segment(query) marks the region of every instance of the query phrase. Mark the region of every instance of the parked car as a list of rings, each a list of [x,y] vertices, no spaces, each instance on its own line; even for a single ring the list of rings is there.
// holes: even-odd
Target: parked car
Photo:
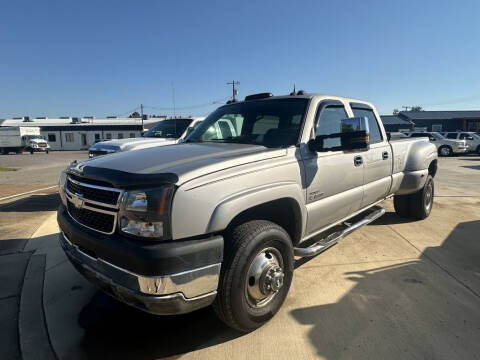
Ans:
[[[62,203],[58,211],[61,246],[77,270],[103,290],[119,300],[153,314],[176,314],[189,312],[212,304],[219,318],[231,327],[243,331],[251,331],[271,319],[284,302],[293,279],[294,257],[314,256],[329,248],[356,229],[375,220],[386,212],[378,204],[393,195],[395,211],[401,216],[413,219],[425,219],[433,208],[434,178],[437,168],[437,148],[425,138],[410,138],[388,141],[379,115],[371,103],[347,98],[301,93],[274,97],[271,93],[250,95],[243,101],[224,105],[211,114],[180,144],[173,146],[160,146],[99,157],[72,164],[62,173],[59,183]],[[326,232],[330,234],[309,246],[304,242]],[[344,230],[333,232],[334,227],[355,217]]]
[[[24,150],[29,152],[32,154],[35,152],[44,152],[48,154],[50,149],[50,146],[43,136],[40,135],[40,127],[22,126],[2,126],[0,129],[0,154],[6,154],[13,152],[20,155]]]
[[[480,135],[479,135],[474,132],[445,132],[441,134],[448,139],[452,139],[465,140],[467,145],[468,145],[468,150],[472,152],[476,152],[480,155]]]
[[[89,157],[91,158],[100,155],[104,155],[118,152],[134,150],[158,146],[171,145],[180,142],[197,124],[203,120],[203,118],[177,118],[175,119],[167,119],[161,121],[145,133],[143,134],[141,138],[134,138],[118,139],[98,142],[91,146],[89,150]]]
[[[447,139],[438,132],[413,132],[409,133],[405,133],[410,137],[427,137],[437,148],[439,156],[452,156],[455,154],[463,154],[467,152],[468,146],[465,140],[457,140]]]

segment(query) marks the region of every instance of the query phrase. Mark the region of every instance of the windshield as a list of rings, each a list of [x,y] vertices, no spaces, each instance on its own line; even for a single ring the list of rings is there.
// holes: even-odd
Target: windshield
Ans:
[[[26,135],[26,138],[31,140],[32,139],[44,139],[44,137],[40,135]]]
[[[288,98],[262,101],[243,102],[221,107],[208,116],[188,137],[186,142],[223,142],[262,145],[268,147],[288,147],[297,143],[308,99],[300,98]]]
[[[430,135],[436,138],[437,139],[445,139],[445,137],[439,133],[437,132],[433,132],[429,134],[432,134]]]
[[[144,137],[155,138],[173,138],[177,139],[183,134],[192,121],[192,119],[168,119],[159,122],[158,124],[153,127],[143,135]]]

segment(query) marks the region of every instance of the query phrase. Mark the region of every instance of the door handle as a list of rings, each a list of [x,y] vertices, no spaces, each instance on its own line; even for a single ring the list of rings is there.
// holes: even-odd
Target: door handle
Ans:
[[[359,166],[363,164],[363,160],[362,156],[358,156],[360,155],[354,157],[354,164],[355,166]]]
[[[382,154],[382,156],[383,160],[384,160],[388,159],[389,155],[390,154],[386,151],[385,150]]]

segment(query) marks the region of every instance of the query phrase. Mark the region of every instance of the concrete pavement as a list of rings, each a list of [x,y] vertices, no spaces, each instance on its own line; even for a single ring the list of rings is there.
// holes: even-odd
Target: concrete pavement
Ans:
[[[124,305],[99,292],[78,274],[65,258],[57,242],[57,228],[53,214],[34,235],[25,250],[47,256],[44,293],[44,303],[47,326],[54,350],[59,358],[134,358],[237,359],[264,358],[270,359],[313,358],[336,359],[408,358],[431,359],[475,359],[480,357],[480,246],[476,235],[480,230],[480,188],[474,186],[480,177],[474,178],[472,187],[458,189],[448,184],[450,174],[446,171],[437,182],[437,196],[431,216],[426,221],[406,222],[394,214],[391,199],[383,202],[388,212],[383,218],[351,235],[323,254],[307,261],[299,260],[289,295],[283,307],[273,320],[253,333],[244,335],[228,329],[216,319],[209,308],[185,315],[166,317],[152,316]]]
[[[237,359],[264,358],[270,359],[313,358],[336,359],[401,359],[408,358],[431,359],[480,359],[480,243],[477,236],[480,231],[480,175],[477,168],[463,168],[464,164],[453,159],[441,159],[434,210],[425,221],[407,222],[394,214],[391,199],[384,202],[388,213],[376,222],[351,235],[323,254],[308,260],[298,260],[291,290],[283,307],[273,320],[253,333],[244,335],[228,329],[216,319],[209,308],[185,315],[165,317],[152,316],[122,304],[99,292],[74,270],[59,247],[54,213],[35,233],[25,249],[34,253],[47,255],[43,301],[48,331],[55,354],[61,359],[128,358]]]

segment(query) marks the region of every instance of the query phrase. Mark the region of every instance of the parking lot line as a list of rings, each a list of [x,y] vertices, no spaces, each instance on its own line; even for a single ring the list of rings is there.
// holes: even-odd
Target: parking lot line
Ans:
[[[45,187],[47,188],[42,188],[30,191],[25,192],[12,195],[6,197],[0,198],[0,202],[1,201],[16,197],[29,194],[32,193],[44,190],[46,190],[57,187],[59,185],[52,185],[54,186]]]

